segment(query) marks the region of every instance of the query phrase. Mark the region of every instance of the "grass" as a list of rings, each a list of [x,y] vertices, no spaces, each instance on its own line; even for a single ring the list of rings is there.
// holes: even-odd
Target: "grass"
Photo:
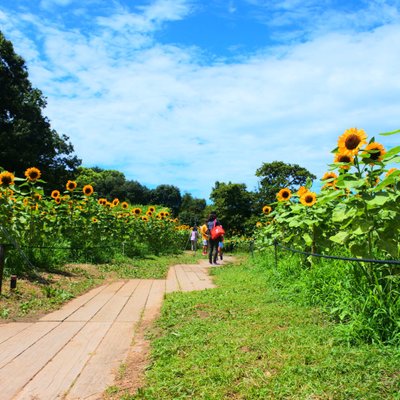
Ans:
[[[248,260],[238,264],[212,269],[219,288],[200,292],[174,293],[167,296],[156,330],[151,332],[152,345],[151,364],[146,373],[147,384],[134,395],[125,394],[120,399],[164,399],[305,399],[400,399],[400,352],[398,348],[370,345],[348,346],[338,339],[336,326],[325,318],[318,309],[302,306],[284,300],[279,291],[271,287],[262,268]]]
[[[194,256],[190,251],[179,255],[159,256],[152,256],[145,259],[137,259],[119,258],[112,263],[103,265],[83,264],[68,264],[57,269],[32,271],[28,276],[18,277],[16,289],[10,290],[7,276],[3,280],[3,289],[0,298],[0,318],[4,321],[36,319],[45,313],[55,310],[72,298],[80,295],[88,290],[105,282],[118,279],[141,278],[147,278],[160,279],[165,278],[169,266],[181,263],[196,263],[201,256],[199,252]]]

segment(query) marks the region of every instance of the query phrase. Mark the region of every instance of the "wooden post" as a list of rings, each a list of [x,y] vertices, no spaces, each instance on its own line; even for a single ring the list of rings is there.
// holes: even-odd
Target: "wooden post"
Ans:
[[[4,269],[5,251],[5,249],[4,245],[0,244],[0,295],[2,292],[3,275]]]

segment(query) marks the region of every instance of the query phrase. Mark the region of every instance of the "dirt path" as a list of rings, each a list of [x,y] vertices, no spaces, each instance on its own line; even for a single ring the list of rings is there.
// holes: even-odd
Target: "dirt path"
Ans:
[[[101,399],[103,391],[114,382],[116,374],[121,363],[126,361],[129,369],[129,386],[133,388],[138,387],[146,360],[148,345],[144,339],[144,331],[158,316],[165,293],[180,291],[202,290],[215,287],[208,273],[209,264],[205,259],[196,265],[176,265],[170,269],[166,280],[148,280],[138,279],[115,282],[98,287],[66,304],[61,309],[47,315],[33,323],[18,322],[0,325],[0,396],[2,400],[48,400],[62,399],[69,400]]]

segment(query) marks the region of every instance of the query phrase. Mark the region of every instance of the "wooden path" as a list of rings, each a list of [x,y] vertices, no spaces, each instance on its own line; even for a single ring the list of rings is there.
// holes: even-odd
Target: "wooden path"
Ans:
[[[166,280],[149,280],[137,279],[125,281],[119,281],[98,287],[71,301],[58,310],[47,315],[33,323],[16,322],[0,325],[0,400],[54,400],[58,399],[71,400],[101,399],[103,391],[114,382],[114,375],[127,355],[135,336],[135,331],[142,320],[157,314],[160,308],[166,292],[201,290],[215,287],[208,273],[208,262],[202,260],[198,265],[176,265],[170,269]]]

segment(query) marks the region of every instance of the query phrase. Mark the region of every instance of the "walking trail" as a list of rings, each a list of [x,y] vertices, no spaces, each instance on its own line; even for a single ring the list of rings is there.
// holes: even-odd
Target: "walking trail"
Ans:
[[[159,313],[165,293],[209,289],[215,287],[208,272],[208,260],[201,260],[197,265],[178,265],[171,267],[166,280],[137,279],[118,281],[100,286],[71,301],[58,310],[46,315],[34,323],[17,322],[0,325],[0,399],[5,400],[53,400],[57,399],[70,400],[88,400],[101,399],[105,389],[114,383],[114,379],[119,367],[127,358],[129,351],[138,351],[138,346],[133,346],[144,323],[152,322]]]

